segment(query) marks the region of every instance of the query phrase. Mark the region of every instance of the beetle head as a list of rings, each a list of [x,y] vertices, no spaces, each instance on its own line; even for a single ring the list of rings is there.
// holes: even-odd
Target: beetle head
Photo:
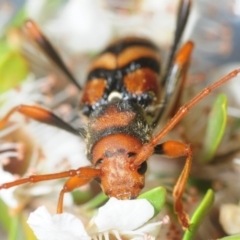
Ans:
[[[138,151],[142,148],[142,143],[136,138],[132,136],[124,134],[112,134],[114,135],[109,135],[103,138],[98,142],[94,145],[92,153],[92,161],[95,167],[101,170],[101,174],[99,180],[104,193],[110,197],[115,197],[119,199],[133,199],[137,197],[144,186],[145,174],[147,168],[147,164],[145,160],[140,166],[136,167],[132,167]]]

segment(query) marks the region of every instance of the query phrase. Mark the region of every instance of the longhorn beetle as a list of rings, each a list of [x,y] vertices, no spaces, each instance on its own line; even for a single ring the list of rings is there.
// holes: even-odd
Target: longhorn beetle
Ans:
[[[216,88],[234,77],[239,73],[240,69],[234,71],[202,91],[190,101],[181,107],[160,132],[153,136],[153,129],[170,107],[174,106],[185,79],[193,47],[193,43],[189,41],[177,52],[178,46],[188,18],[191,2],[190,0],[181,0],[178,10],[176,29],[172,49],[163,76],[160,75],[160,58],[158,48],[150,41],[142,38],[130,37],[118,40],[109,45],[93,62],[89,70],[85,87],[82,89],[60,58],[52,46],[32,21],[28,20],[25,25],[27,32],[37,43],[43,51],[70,80],[83,92],[80,107],[84,115],[88,116],[88,124],[86,128],[76,129],[50,111],[38,106],[19,105],[11,110],[0,122],[0,129],[4,126],[13,112],[18,112],[32,119],[61,128],[85,139],[88,159],[92,162],[92,166],[84,167],[63,172],[43,175],[34,175],[2,184],[0,189],[5,189],[26,183],[35,183],[41,181],[63,178],[69,178],[60,192],[57,208],[57,213],[63,213],[63,202],[64,194],[73,190],[78,187],[83,185],[94,179],[98,181],[106,195],[120,199],[133,199],[137,197],[144,186],[144,180],[147,167],[147,159],[153,154],[162,154],[171,158],[186,156],[186,162],[173,190],[174,208],[183,229],[188,229],[190,225],[188,217],[183,208],[182,197],[190,171],[192,160],[192,151],[189,145],[174,140],[159,143],[162,138],[185,116],[192,107]],[[164,107],[158,109],[160,101]]]

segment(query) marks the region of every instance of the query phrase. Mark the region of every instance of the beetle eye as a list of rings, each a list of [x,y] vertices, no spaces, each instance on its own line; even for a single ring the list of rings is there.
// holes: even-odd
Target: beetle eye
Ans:
[[[103,159],[101,158],[97,160],[95,164],[95,166],[97,166],[103,162]]]
[[[146,173],[145,172],[147,171],[147,163],[145,160],[139,167],[137,171],[138,173],[142,175]]]
[[[128,159],[129,158],[136,155],[136,153],[132,152],[128,152],[127,155]]]

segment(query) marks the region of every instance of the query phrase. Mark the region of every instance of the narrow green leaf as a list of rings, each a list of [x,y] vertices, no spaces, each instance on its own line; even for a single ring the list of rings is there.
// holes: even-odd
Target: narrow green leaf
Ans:
[[[225,237],[217,240],[240,240],[240,234],[236,234],[238,235],[234,235],[226,237]]]
[[[201,162],[208,162],[212,160],[219,145],[223,136],[225,130],[226,124],[227,115],[226,111],[227,99],[225,95],[224,94],[220,94],[216,99],[211,110],[208,121],[206,134],[203,145],[203,148],[201,156]]]
[[[156,216],[161,210],[164,205],[164,204],[166,200],[166,189],[162,187],[158,187],[146,192],[145,192],[138,197],[138,199],[145,199],[149,201],[152,205],[154,208],[154,216]]]
[[[208,213],[212,206],[214,201],[214,193],[210,188],[205,195],[203,199],[198,207],[194,213],[191,219],[191,224],[190,229],[187,230],[184,235],[183,240],[193,240],[194,238],[194,236],[197,230],[204,218]]]

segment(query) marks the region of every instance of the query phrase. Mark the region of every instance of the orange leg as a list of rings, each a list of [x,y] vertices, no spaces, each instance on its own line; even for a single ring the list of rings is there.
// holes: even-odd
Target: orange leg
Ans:
[[[151,148],[153,153],[154,146],[156,146],[160,141],[170,130],[174,128],[179,121],[189,112],[189,110],[201,100],[210,94],[212,91],[228,81],[237,76],[240,72],[240,68],[238,68],[227,75],[213,84],[205,88],[191,100],[180,108],[177,112],[173,117],[157,135],[152,139],[150,143],[146,144],[147,148]],[[144,160],[140,161],[143,162]]]
[[[184,229],[188,229],[190,225],[188,217],[189,216],[185,213],[181,199],[185,188],[190,171],[191,167],[192,159],[192,151],[189,145],[176,141],[168,141],[163,143],[156,146],[155,147],[155,153],[158,154],[163,154],[167,156],[167,157],[174,158],[178,157],[185,156],[187,157],[186,162],[180,176],[179,177],[174,187],[173,192],[173,196],[175,200],[174,205],[174,209],[183,228]]]
[[[43,181],[58,179],[69,177],[70,177],[65,184],[60,194],[57,209],[57,213],[62,213],[63,209],[63,203],[64,193],[69,192],[80,186],[81,186],[85,184],[94,178],[99,177],[100,177],[100,170],[89,167],[82,167],[75,170],[74,169],[59,173],[40,175],[32,175],[28,177],[20,179],[0,185],[0,190],[2,189],[6,189],[27,183],[34,183],[38,182]]]
[[[158,144],[163,137],[172,130],[189,111],[195,105],[204,98],[208,96],[211,92],[223,84],[235,77],[240,73],[240,68],[238,68],[227,75],[213,84],[203,89],[203,90],[187,103],[182,106],[172,118],[159,133],[156,134],[149,143],[144,144],[141,149],[140,149],[136,158],[131,167],[134,169],[136,169],[140,166],[142,162],[146,161],[147,158],[154,153],[154,149]]]
[[[211,93],[215,89],[235,77],[240,73],[240,67],[222,78],[213,84],[205,88],[191,100],[180,108],[170,121],[169,121],[161,131],[154,136],[150,142],[143,145],[139,151],[134,161],[131,166],[132,169],[138,169],[141,164],[150,156],[155,152],[160,154],[160,148],[158,144],[162,138],[174,128],[184,116],[188,113],[190,109],[194,106],[200,101]],[[182,205],[180,201],[184,187],[187,180],[187,176],[189,175],[190,167],[192,160],[192,152],[190,147],[184,144],[180,147],[181,143],[176,144],[176,147],[171,151],[166,151],[168,148],[165,149],[165,155],[172,157],[176,154],[175,156],[187,156],[187,160],[184,168],[175,186],[174,191],[174,197],[178,199],[175,202],[175,210],[182,213]],[[183,223],[183,227],[187,225],[186,223],[186,219],[185,215],[180,213],[179,217],[181,222]],[[178,155],[175,153],[181,152],[181,148],[183,150],[182,154]],[[177,144],[180,149],[177,150]]]
[[[77,175],[68,179],[64,185],[64,186],[60,193],[57,208],[57,213],[59,214],[63,212],[63,206],[64,194],[68,192],[70,192],[79,187],[84,185],[90,181],[93,179],[91,178],[99,177],[99,174],[100,170],[92,169],[95,171],[91,172],[88,170],[90,169],[85,169],[85,174],[82,170],[82,175],[81,177]]]
[[[45,53],[47,57],[49,57],[56,66],[57,67],[62,71],[79,90],[81,90],[81,87],[72,74],[68,69],[60,57],[57,52],[51,44],[43,34],[38,27],[33,21],[29,20],[25,22],[25,29],[30,37],[37,43],[41,50]]]
[[[84,136],[85,132],[84,128],[76,130],[70,125],[62,120],[52,112],[43,108],[38,106],[20,105],[11,109],[5,117],[1,120],[0,121],[0,129],[3,128],[13,113],[18,112],[30,118],[46,124],[58,127],[65,130],[78,136]]]

